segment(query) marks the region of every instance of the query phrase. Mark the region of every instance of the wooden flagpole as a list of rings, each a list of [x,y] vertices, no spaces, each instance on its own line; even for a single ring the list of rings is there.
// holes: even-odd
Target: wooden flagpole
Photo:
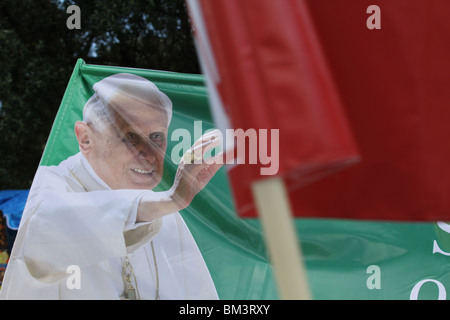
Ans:
[[[252,185],[252,190],[264,232],[264,236],[274,270],[280,296],[284,300],[307,300],[311,299],[310,291],[298,237],[293,222],[289,201],[282,178],[278,177],[274,177],[254,182]]]

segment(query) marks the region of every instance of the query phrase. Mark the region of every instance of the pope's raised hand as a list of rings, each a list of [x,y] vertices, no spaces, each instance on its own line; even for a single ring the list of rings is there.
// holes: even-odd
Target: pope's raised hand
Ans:
[[[173,192],[172,196],[175,202],[179,204],[181,209],[182,209],[188,206],[196,195],[203,189],[223,164],[223,153],[204,159],[206,153],[222,143],[221,138],[221,134],[217,129],[204,135],[196,141],[192,147],[182,157],[176,173],[174,184],[171,189]]]

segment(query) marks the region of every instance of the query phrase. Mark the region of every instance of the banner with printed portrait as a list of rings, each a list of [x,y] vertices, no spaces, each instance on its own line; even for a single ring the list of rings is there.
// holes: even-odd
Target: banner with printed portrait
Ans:
[[[450,288],[450,274],[447,270],[450,254],[450,226],[443,222],[416,223],[337,219],[316,219],[296,218],[296,227],[300,237],[313,299],[445,299]],[[260,224],[257,218],[241,218],[236,213],[227,175],[226,168],[222,168],[204,190],[200,192],[189,207],[181,212],[201,251],[221,299],[279,299],[270,261],[267,255]],[[132,73],[153,81],[173,102],[173,117],[169,130],[164,177],[157,190],[163,190],[172,184],[175,172],[181,153],[177,153],[189,138],[188,131],[192,142],[206,130],[214,128],[209,107],[208,94],[203,76],[159,71],[90,65],[79,59],[72,74],[55,120],[40,165],[56,165],[69,156],[78,152],[78,146],[73,127],[75,121],[80,120],[84,104],[92,94],[92,85],[107,76],[118,73]]]

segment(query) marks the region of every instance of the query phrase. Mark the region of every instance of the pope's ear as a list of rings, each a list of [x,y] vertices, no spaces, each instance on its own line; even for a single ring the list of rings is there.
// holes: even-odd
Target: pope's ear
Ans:
[[[75,132],[81,152],[83,153],[87,153],[91,150],[92,144],[90,138],[91,130],[89,126],[85,123],[80,121],[75,122]]]

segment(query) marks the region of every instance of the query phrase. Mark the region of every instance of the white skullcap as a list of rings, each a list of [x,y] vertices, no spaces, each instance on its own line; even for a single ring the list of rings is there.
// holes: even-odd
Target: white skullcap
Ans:
[[[107,104],[109,104],[112,98],[118,94],[128,96],[134,99],[140,100],[147,104],[149,103],[154,106],[162,107],[167,114],[168,118],[168,126],[172,116],[172,102],[164,93],[160,91],[154,83],[142,77],[127,73],[120,73],[105,78],[92,86],[95,92],[93,97],[96,95]]]

